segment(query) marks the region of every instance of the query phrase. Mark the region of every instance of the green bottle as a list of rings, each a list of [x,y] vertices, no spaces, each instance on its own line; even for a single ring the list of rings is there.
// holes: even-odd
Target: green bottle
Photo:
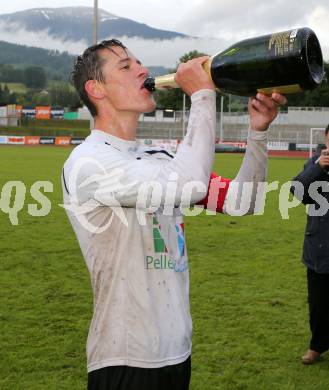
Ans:
[[[203,65],[219,92],[245,96],[254,96],[258,92],[269,94],[275,91],[284,94],[298,93],[308,89],[312,89],[321,84],[324,77],[323,59],[320,44],[314,32],[308,28],[302,28],[244,40],[233,45],[224,51],[213,56]],[[175,75],[171,74],[154,78],[148,78],[145,82],[145,87],[151,90],[158,88],[175,88],[179,87],[174,80]]]

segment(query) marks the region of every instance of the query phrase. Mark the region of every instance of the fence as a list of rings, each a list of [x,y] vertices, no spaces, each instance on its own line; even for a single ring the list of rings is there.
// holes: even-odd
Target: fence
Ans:
[[[300,107],[289,107],[287,112],[280,113],[271,125],[269,135],[269,141],[278,142],[289,142],[299,144],[309,143],[310,131],[310,127],[326,127],[329,123],[329,107],[320,108]],[[138,128],[138,136],[141,138],[162,139],[166,138],[173,139],[181,139],[185,131],[183,124],[183,112],[177,111],[169,118],[160,118],[159,115],[152,118],[142,116]],[[217,118],[216,137],[224,141],[245,141],[249,125],[249,116],[247,112],[231,113],[223,113],[222,127],[221,128],[220,113],[217,113]],[[322,142],[322,134],[316,134],[314,142]],[[187,110],[185,121],[187,123],[189,113]]]
[[[329,107],[319,108],[289,107],[287,112],[280,113],[270,127],[269,138],[269,142],[284,142],[300,144],[309,144],[310,127],[326,127],[329,123]],[[76,120],[54,119],[43,121],[24,117],[20,118],[6,115],[0,112],[0,134],[48,136],[73,136],[84,137],[88,135],[89,131],[89,121]],[[137,133],[139,138],[156,139],[182,139],[186,132],[186,127],[190,113],[186,110],[184,122],[183,111],[167,111],[158,110],[154,114],[148,115],[141,115]],[[223,112],[222,121],[218,112],[217,117],[216,138],[224,141],[230,141],[237,142],[246,140],[249,123],[249,115],[245,112]],[[314,142],[319,143],[323,142],[323,135],[319,133],[315,135]]]

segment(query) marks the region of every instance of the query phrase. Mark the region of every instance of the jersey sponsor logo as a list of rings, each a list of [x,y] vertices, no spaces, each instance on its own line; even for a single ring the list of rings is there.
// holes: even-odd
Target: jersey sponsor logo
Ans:
[[[158,256],[146,256],[145,259],[145,268],[148,269],[169,269],[173,270],[175,269],[175,265],[174,263],[167,254],[161,254]]]
[[[153,220],[153,239],[155,256],[149,255],[145,257],[145,269],[171,269],[177,272],[185,272],[188,268],[188,264],[185,247],[184,224],[180,223],[173,224],[171,218],[169,221],[167,217],[162,218],[159,214],[158,217],[154,213]],[[158,219],[162,219],[160,224]]]

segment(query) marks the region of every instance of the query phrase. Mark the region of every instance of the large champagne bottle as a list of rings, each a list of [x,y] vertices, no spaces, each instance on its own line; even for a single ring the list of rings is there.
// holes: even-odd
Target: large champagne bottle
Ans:
[[[314,32],[308,28],[301,28],[240,41],[224,51],[209,58],[204,67],[215,85],[220,92],[244,96],[252,96],[259,92],[270,94],[275,91],[285,94],[296,93],[316,87],[322,82],[324,75],[323,59],[320,44]],[[145,82],[145,87],[150,90],[161,88],[175,88],[179,87],[174,80],[175,73],[154,78],[148,78]]]

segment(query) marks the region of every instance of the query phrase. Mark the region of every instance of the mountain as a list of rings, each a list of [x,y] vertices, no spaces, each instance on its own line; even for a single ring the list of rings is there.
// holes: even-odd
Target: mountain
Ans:
[[[20,68],[21,69],[31,65],[35,65],[42,66],[46,71],[49,78],[68,80],[70,73],[72,70],[73,64],[76,57],[66,52],[60,52],[57,50],[48,50],[40,48],[21,45],[8,43],[9,42],[0,41],[0,79],[1,77],[1,68],[3,64],[12,65],[16,68]],[[154,67],[148,67],[151,75],[160,75],[168,73],[168,69],[161,67]]]
[[[89,46],[92,42],[93,18],[93,7],[64,7],[62,8],[38,8],[7,14],[0,15],[0,24],[4,25],[12,31],[23,29],[29,32],[36,32],[47,31],[48,35],[53,38],[65,41],[85,41]],[[98,13],[98,40],[102,40],[111,37],[120,37],[124,36],[131,37],[136,37],[146,39],[157,39],[162,40],[187,37],[186,35],[174,32],[157,29],[141,23],[125,18],[114,15],[106,11],[100,9]]]
[[[31,9],[13,13],[0,15],[0,39],[9,43],[37,47],[54,51],[67,52],[73,55],[81,54],[86,48],[92,44],[93,16],[93,7],[75,7],[53,8],[46,8]],[[126,18],[120,17],[100,9],[98,16],[98,41],[111,38],[116,38],[122,41],[145,65],[159,66],[169,68],[174,68],[179,58],[187,52],[194,50],[210,54],[220,50],[222,43],[214,39],[192,37],[175,32],[158,29]]]
[[[12,65],[16,68],[22,69],[31,65],[37,65],[43,67],[48,75],[49,78],[68,79],[68,76],[71,72],[74,61],[74,57],[66,52],[61,53],[56,50],[49,50],[21,45],[8,43],[9,42],[0,41],[0,66],[3,64],[8,65]]]

